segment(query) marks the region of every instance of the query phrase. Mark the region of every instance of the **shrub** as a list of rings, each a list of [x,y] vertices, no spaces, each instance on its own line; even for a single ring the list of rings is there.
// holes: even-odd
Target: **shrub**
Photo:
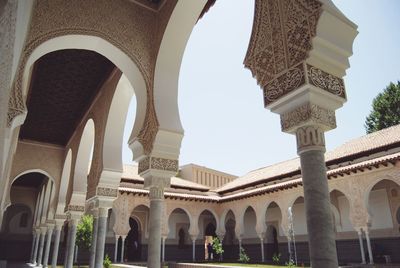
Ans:
[[[251,260],[250,259],[245,252],[244,248],[242,247],[240,247],[239,260],[239,261],[243,263],[247,263]]]
[[[280,263],[281,255],[280,253],[274,253],[272,257],[272,259],[273,263],[278,264]]]
[[[110,267],[112,263],[107,253],[103,262],[103,267],[106,268],[110,268]]]

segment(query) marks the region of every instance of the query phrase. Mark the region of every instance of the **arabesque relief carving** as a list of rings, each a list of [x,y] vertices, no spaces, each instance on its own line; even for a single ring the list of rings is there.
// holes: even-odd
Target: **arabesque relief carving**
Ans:
[[[161,170],[165,171],[178,172],[179,167],[178,160],[168,159],[156,157],[147,157],[145,158],[139,162],[138,172],[139,174],[147,170],[152,169]]]

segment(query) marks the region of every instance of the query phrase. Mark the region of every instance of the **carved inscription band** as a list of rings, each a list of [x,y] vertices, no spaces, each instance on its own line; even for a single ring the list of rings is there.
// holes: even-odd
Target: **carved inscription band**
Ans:
[[[176,172],[178,171],[178,160],[169,159],[154,157],[147,157],[140,161],[139,163],[138,174],[142,173],[147,170],[151,169],[167,171]]]
[[[288,70],[273,80],[266,84],[263,89],[264,93],[264,104],[267,106],[276,101],[282,97],[306,84],[308,84],[317,87],[341,98],[346,98],[344,83],[343,79],[332,75],[322,70],[303,62],[300,64]]]

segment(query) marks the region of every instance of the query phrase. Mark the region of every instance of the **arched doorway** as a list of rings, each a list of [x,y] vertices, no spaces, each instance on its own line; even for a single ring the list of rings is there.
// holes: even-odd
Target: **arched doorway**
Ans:
[[[234,213],[230,210],[229,210],[225,217],[225,222],[224,222],[220,224],[225,224],[225,231],[226,229],[225,235],[223,240],[224,254],[223,253],[224,260],[236,260],[237,258],[237,252],[238,250],[236,245],[235,244],[236,240],[235,229],[236,225],[236,221]]]
[[[131,261],[137,261],[141,260],[141,237],[140,226],[138,220],[132,217],[129,218],[130,231],[129,231],[125,241],[125,257],[128,262]]]
[[[199,216],[199,220],[198,221],[199,227],[203,235],[204,243],[204,254],[203,256],[205,260],[209,259],[215,259],[212,248],[213,242],[214,237],[216,237],[216,220],[215,215],[208,210],[204,210]]]
[[[271,202],[268,206],[266,210],[266,214],[265,218],[267,227],[266,236],[266,244],[265,248],[266,252],[265,256],[266,260],[271,261],[273,256],[280,254],[279,247],[279,243],[278,239],[279,233],[279,228],[282,221],[282,213],[280,208],[276,202]]]

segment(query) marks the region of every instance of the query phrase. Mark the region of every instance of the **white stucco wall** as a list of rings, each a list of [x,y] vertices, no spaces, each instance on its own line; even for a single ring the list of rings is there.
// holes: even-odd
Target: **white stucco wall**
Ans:
[[[371,191],[369,198],[369,211],[371,218],[371,229],[378,229],[393,228],[392,216],[391,215],[389,203],[387,194],[386,189],[380,189],[378,190]]]

